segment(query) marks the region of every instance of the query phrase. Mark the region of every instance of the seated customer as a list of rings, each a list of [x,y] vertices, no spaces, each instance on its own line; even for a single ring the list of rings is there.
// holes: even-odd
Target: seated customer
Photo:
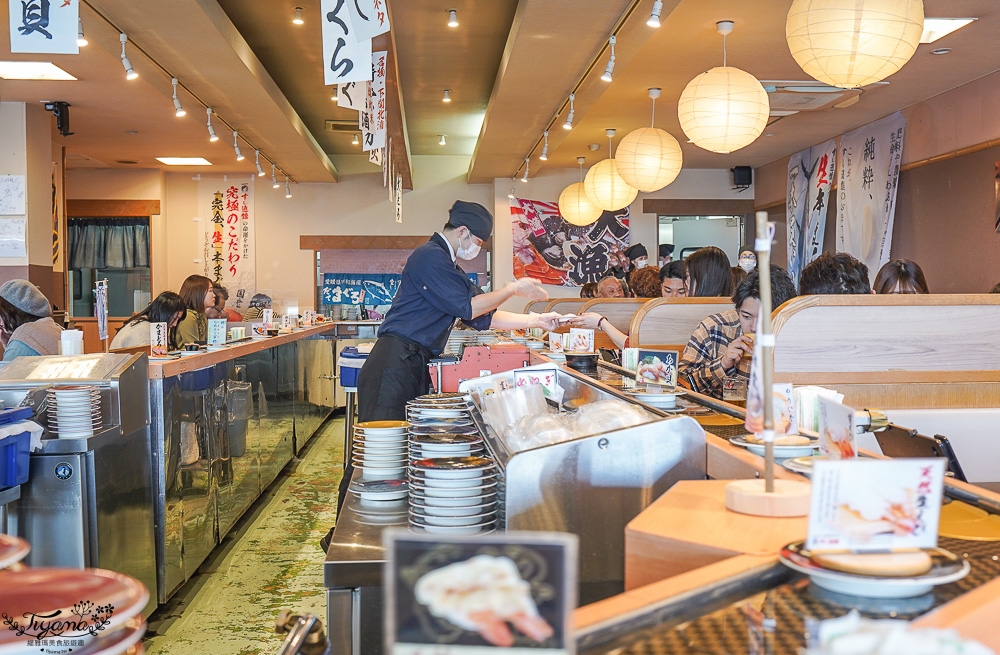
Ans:
[[[709,246],[695,251],[684,260],[686,275],[685,279],[688,297],[723,297],[732,295],[734,289],[730,263],[724,251],[714,246]]]
[[[151,346],[150,323],[167,323],[168,333],[167,338],[168,349],[177,348],[176,337],[177,326],[186,312],[187,308],[181,296],[171,291],[165,291],[160,294],[143,310],[135,315],[119,329],[111,343],[110,348],[115,349],[142,347],[147,347]]]
[[[799,295],[831,295],[868,294],[872,293],[867,265],[848,254],[840,252],[836,253],[825,252],[805,267],[800,274]]]
[[[599,281],[597,297],[602,298],[621,298],[626,297],[622,281],[613,276],[607,276]]]
[[[597,298],[597,292],[598,284],[594,282],[589,282],[584,284],[581,288],[580,298]]]
[[[655,266],[646,266],[632,272],[629,277],[630,285],[635,297],[640,298],[659,298],[661,293],[659,275],[659,268]]]
[[[229,298],[229,291],[224,287],[213,283],[213,293],[215,297],[215,304],[211,307],[206,309],[205,314],[207,319],[224,319],[228,321],[238,322],[243,320],[243,316],[232,310],[226,308],[226,304]]]
[[[686,297],[686,292],[684,266],[682,261],[672,261],[660,268],[659,277],[662,297]]]
[[[208,326],[205,310],[215,305],[215,296],[212,290],[212,283],[209,278],[199,275],[190,275],[183,283],[179,293],[185,304],[187,310],[177,328],[177,345],[181,346],[192,343],[205,342],[207,338]]]
[[[243,321],[253,321],[262,319],[264,309],[271,308],[272,298],[262,293],[257,293],[250,300],[248,308],[243,317]]]
[[[51,306],[39,289],[29,281],[21,279],[12,279],[0,285],[0,344],[4,345],[3,361],[9,361],[20,356],[58,355],[62,329],[51,319]]]
[[[749,380],[750,362],[753,350],[753,336],[760,307],[759,274],[755,269],[740,285],[732,297],[735,309],[712,315],[701,322],[692,335],[682,355],[678,368],[679,375],[686,379],[694,391],[719,399],[723,399],[723,383],[726,378],[735,377],[745,381]],[[796,295],[794,284],[784,269],[771,265],[772,304],[775,309]]]
[[[898,259],[886,263],[877,273],[873,288],[876,294],[929,294],[925,278],[921,269],[915,262],[905,259]]]

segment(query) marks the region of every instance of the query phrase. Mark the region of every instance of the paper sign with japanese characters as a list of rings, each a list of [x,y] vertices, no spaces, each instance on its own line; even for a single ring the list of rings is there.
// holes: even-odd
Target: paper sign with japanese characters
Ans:
[[[342,4],[347,8],[353,28],[354,36],[357,40],[369,39],[389,31],[390,25],[386,0],[341,0]]]
[[[329,85],[370,80],[371,72],[370,66],[372,50],[371,38],[360,37],[356,31],[349,9],[354,0],[321,0],[321,28],[323,44],[324,84]]]
[[[281,315],[281,327],[284,329],[289,329],[297,326],[297,317],[292,316],[287,314]]]
[[[202,211],[207,212],[207,219],[203,219],[203,274],[229,291],[228,306],[241,313],[245,312],[256,287],[256,270],[253,181],[228,181],[203,175],[198,185],[199,205]]]
[[[398,529],[384,532],[385,564],[385,653],[393,655],[464,655],[494,653],[553,655],[576,652],[571,616],[576,604],[577,538],[574,534],[535,532],[502,532],[495,534],[462,535],[442,533],[421,535]]]
[[[545,397],[555,397],[558,391],[557,374],[557,369],[541,369],[537,370],[529,369],[527,370],[514,370],[514,381],[515,387],[527,386],[534,384],[538,384],[542,386]]]
[[[571,328],[569,335],[569,344],[566,350],[572,353],[590,353],[594,352],[594,337],[595,331],[590,329],[575,328]]]
[[[821,397],[818,399],[819,421],[819,438],[820,454],[831,459],[848,459],[857,457],[855,419],[855,413],[854,409],[829,399]]]
[[[368,90],[368,81],[357,81],[338,85],[337,102],[338,106],[359,111],[363,110],[367,100]]]
[[[273,309],[269,308],[262,309],[262,321],[266,326],[270,326],[274,323],[273,316]]]
[[[79,46],[77,42],[80,0],[9,0],[10,53],[59,54],[79,54]]]
[[[772,383],[773,412],[772,418],[775,435],[796,434],[798,430],[798,424],[793,397],[793,385],[789,383]],[[764,430],[764,405],[760,393],[749,393],[753,386],[748,386],[746,405],[745,427],[749,432],[760,435]]]
[[[150,338],[150,355],[163,355],[167,353],[169,349],[168,338],[168,324],[163,322],[149,322]]]
[[[227,323],[226,319],[208,319],[208,330],[207,345],[221,345],[225,344],[227,335],[226,328]]]
[[[564,335],[560,333],[550,332],[548,336],[549,338],[549,350],[552,352],[562,352],[564,349]]]
[[[386,93],[387,51],[373,52],[371,60],[372,74],[368,104],[368,110],[370,114],[370,123],[369,130],[370,143],[367,139],[362,150],[367,151],[384,148],[386,144],[387,122]],[[381,166],[381,159],[377,163]]]
[[[623,367],[636,372],[636,382],[640,384],[653,384],[674,387],[677,381],[677,373],[678,353],[674,351],[637,349],[629,348],[623,350]]]
[[[936,547],[942,495],[945,460],[909,458],[890,460],[816,460],[813,467],[812,491],[806,549],[814,551],[842,551],[863,552],[906,549],[923,549]]]

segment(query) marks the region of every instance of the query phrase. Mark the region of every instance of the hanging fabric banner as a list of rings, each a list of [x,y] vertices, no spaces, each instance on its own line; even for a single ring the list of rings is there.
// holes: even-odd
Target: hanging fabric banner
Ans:
[[[530,277],[539,279],[546,284],[565,286],[581,286],[588,282],[597,282],[612,268],[626,261],[624,250],[629,246],[629,211],[628,207],[614,211],[605,211],[597,221],[587,226],[576,226],[565,221],[560,215],[557,203],[514,198],[511,202],[511,219],[513,243],[513,266],[515,278]]]
[[[866,264],[872,280],[881,267],[889,260],[898,180],[905,124],[901,111],[843,135],[840,142],[840,164],[837,229],[837,250],[851,254]]]
[[[230,182],[203,176],[199,183],[199,207],[208,213],[208,219],[202,221],[205,225],[203,249],[203,274],[227,289],[230,295],[228,303],[235,310],[241,312],[248,308],[249,299],[256,293],[255,236],[253,212],[253,186],[251,180]]]
[[[372,43],[370,38],[359,37],[355,32],[354,25],[348,8],[351,3],[344,0],[321,0],[321,6],[324,73],[324,85],[330,85],[369,80],[371,75],[370,66],[372,51]]]
[[[77,42],[79,14],[79,0],[8,0],[10,35],[10,53],[61,54],[79,54],[79,47]]]
[[[786,207],[788,273],[797,285],[800,271],[823,252],[827,210],[830,202],[830,187],[836,173],[836,144],[833,139],[803,151],[791,156],[788,167]]]

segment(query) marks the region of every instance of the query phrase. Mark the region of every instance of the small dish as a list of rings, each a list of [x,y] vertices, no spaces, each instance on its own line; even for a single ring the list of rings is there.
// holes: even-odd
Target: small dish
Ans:
[[[387,501],[407,498],[409,486],[407,481],[402,479],[387,479],[385,480],[362,480],[352,482],[349,487],[349,491],[359,494],[362,500],[375,501]]]
[[[811,445],[797,446],[774,446],[774,454],[775,458],[780,459],[806,457],[813,455],[818,447],[818,440],[812,440]],[[737,436],[729,439],[730,443],[745,448],[750,452],[761,457],[765,456],[765,444],[752,444],[746,441],[744,436]]]

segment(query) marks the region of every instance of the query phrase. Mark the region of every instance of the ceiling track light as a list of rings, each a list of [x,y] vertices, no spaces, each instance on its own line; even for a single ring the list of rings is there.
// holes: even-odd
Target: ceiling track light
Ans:
[[[647,25],[655,29],[660,27],[660,17],[663,6],[662,0],[654,0],[650,17],[647,21]]]
[[[292,198],[292,194],[290,190],[288,177],[286,175],[285,182],[285,198],[288,199]]]
[[[359,136],[356,132],[355,134],[351,144],[355,145],[359,145],[360,141]]]
[[[280,187],[280,185],[276,179],[275,165],[272,162],[272,188],[276,189]]]
[[[178,79],[174,77],[171,81],[173,89],[173,93],[172,97],[173,103],[175,110],[175,116],[182,117],[186,115],[186,112],[183,108],[179,100],[177,93]]]
[[[511,179],[512,185],[509,193],[508,194],[508,198],[512,200],[516,198],[516,181],[515,183],[516,175],[516,171]]]
[[[439,137],[438,145],[442,146],[446,145],[446,135],[442,134]]]
[[[525,170],[524,174],[521,179],[522,182],[528,182],[529,171],[530,165],[530,158],[525,156]]]
[[[211,107],[206,108],[207,118],[207,127],[209,134],[209,138],[210,142],[215,142],[219,140],[219,138],[215,132],[211,121],[211,117],[213,112]]]
[[[443,93],[443,96],[442,101],[447,103],[452,101],[451,100],[450,93],[450,89],[445,89]]]
[[[133,80],[139,77],[138,75],[134,70],[130,61],[126,53],[126,45],[128,38],[125,33],[120,33],[120,41],[122,49],[121,56],[122,63],[126,73],[126,80]]]
[[[257,171],[258,177],[263,177],[265,174],[264,170],[261,168],[260,161],[259,150],[255,149],[255,160]]]
[[[605,70],[600,79],[606,82],[612,82],[612,74],[615,64],[615,51],[616,37],[613,35],[609,37],[610,57]]]
[[[453,9],[448,10],[449,15],[449,19],[447,25],[452,28],[458,27],[457,10]]]
[[[245,158],[241,152],[238,143],[238,139],[239,137],[237,129],[233,131],[234,145],[234,151],[236,155],[236,161],[243,161]]]
[[[88,45],[88,40],[86,39],[82,22],[82,18],[78,18],[78,32],[77,45],[80,47],[84,47]]]
[[[539,158],[542,161],[546,161],[548,158],[548,129],[543,132],[544,143],[542,152]]]
[[[571,130],[573,126],[574,110],[574,106],[575,94],[571,93],[569,96],[570,109],[565,122],[562,127],[567,130]]]
[[[302,7],[294,7],[294,15],[292,20],[293,24],[300,25],[304,24],[303,11]]]

